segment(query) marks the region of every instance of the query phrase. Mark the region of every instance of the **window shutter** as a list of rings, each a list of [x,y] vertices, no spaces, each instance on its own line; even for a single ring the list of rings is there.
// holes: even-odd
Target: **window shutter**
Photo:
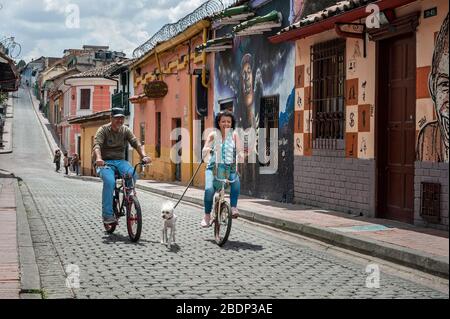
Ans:
[[[90,89],[81,89],[80,92],[80,109],[90,109],[90,96],[91,94]]]

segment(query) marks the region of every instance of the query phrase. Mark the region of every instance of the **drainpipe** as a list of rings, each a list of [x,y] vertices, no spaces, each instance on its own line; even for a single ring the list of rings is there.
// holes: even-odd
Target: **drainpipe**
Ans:
[[[159,73],[157,77],[158,80],[162,80],[162,71],[159,59],[157,50],[155,48],[155,56],[158,67],[158,71]]]
[[[206,83],[206,52],[207,51],[203,50],[202,55],[202,60],[203,64],[202,71],[202,85],[206,88],[208,88],[208,83]],[[207,28],[203,28],[203,43],[205,43],[208,41],[207,36]]]
[[[190,154],[190,178],[192,178],[193,174],[193,114],[192,107],[193,103],[192,90],[193,85],[192,84],[191,63],[191,39],[189,39],[188,44],[188,64],[189,86],[189,106],[188,104],[189,110],[189,126]]]

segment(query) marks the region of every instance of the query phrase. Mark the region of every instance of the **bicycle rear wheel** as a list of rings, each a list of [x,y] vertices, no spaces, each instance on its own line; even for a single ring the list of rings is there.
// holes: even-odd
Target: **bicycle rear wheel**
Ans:
[[[137,242],[140,238],[142,227],[142,216],[140,203],[136,197],[134,197],[131,202],[125,202],[126,207],[127,229],[129,237],[132,242]]]
[[[214,224],[214,231],[215,239],[216,243],[220,246],[224,245],[228,239],[231,230],[232,222],[232,214],[230,205],[228,202],[224,201],[221,205],[220,209]]]

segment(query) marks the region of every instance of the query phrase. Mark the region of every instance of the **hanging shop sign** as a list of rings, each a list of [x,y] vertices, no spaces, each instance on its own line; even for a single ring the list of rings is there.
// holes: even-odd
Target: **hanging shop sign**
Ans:
[[[168,88],[167,84],[163,81],[156,80],[158,81],[152,81],[144,85],[144,92],[147,97],[151,99],[155,99],[162,98],[166,96],[168,92]]]

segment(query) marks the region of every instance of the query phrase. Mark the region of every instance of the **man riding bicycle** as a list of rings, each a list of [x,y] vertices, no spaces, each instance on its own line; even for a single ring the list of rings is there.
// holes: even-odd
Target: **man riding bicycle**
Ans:
[[[118,175],[126,174],[131,176],[133,172],[133,169],[129,162],[125,160],[125,153],[127,150],[128,142],[138,152],[143,163],[150,163],[151,159],[145,154],[144,148],[133,133],[128,127],[123,125],[125,116],[123,108],[113,108],[111,111],[111,122],[102,126],[97,130],[94,141],[93,151],[95,155],[95,163],[97,167],[96,171],[103,181],[102,202],[102,214],[104,224],[113,224],[117,222],[113,214],[113,209],[112,205],[113,197],[113,192],[115,184],[115,170],[105,165],[110,164],[117,168]],[[136,181],[137,175],[131,177]]]

